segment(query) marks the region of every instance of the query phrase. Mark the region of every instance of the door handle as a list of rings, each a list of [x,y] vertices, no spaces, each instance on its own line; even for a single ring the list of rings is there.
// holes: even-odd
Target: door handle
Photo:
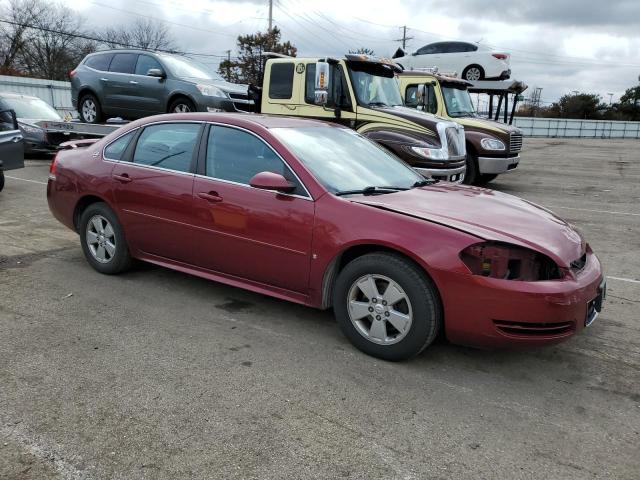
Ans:
[[[103,82],[107,82],[109,80],[106,78],[101,78],[99,79]]]
[[[129,83],[133,85],[138,85],[138,82],[133,80],[130,80]]]
[[[198,197],[213,203],[222,202],[223,198],[217,194],[217,192],[212,191],[210,192],[201,192],[197,194]]]
[[[113,174],[113,178],[118,181],[122,183],[128,183],[132,181],[128,174],[124,173],[122,174]]]

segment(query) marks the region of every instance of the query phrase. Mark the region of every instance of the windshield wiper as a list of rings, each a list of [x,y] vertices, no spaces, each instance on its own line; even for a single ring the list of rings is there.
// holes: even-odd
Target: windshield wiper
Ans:
[[[386,107],[395,106],[382,102],[371,102],[366,105],[368,106],[377,106]]]
[[[425,180],[420,180],[415,182],[412,186],[412,188],[416,188],[430,185],[434,184],[438,182],[438,180],[434,179],[423,179]]]
[[[377,194],[394,193],[394,192],[407,190],[409,189],[405,187],[385,186],[368,186],[362,189],[346,190],[335,192],[335,196],[341,196],[346,195],[357,194],[370,195]]]

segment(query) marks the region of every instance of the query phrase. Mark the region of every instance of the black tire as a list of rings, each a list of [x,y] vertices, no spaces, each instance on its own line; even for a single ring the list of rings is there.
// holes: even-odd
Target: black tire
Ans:
[[[83,122],[96,124],[104,121],[104,117],[101,106],[97,98],[92,94],[85,94],[80,99],[78,103],[78,110],[80,118]],[[95,110],[95,116],[89,113]]]
[[[440,302],[436,287],[427,275],[414,264],[399,255],[381,252],[363,255],[346,265],[337,277],[333,292],[333,310],[338,323],[345,336],[359,349],[372,356],[391,361],[399,361],[408,359],[417,355],[433,342],[439,332],[442,322],[442,316]],[[412,313],[412,322],[404,336],[395,343],[385,344],[375,343],[360,332],[351,320],[348,304],[350,291],[357,282],[368,275],[386,276],[398,285],[409,300]],[[389,323],[385,320],[385,335],[389,334]],[[375,312],[367,320],[373,326]]]
[[[171,102],[168,111],[170,113],[178,113],[193,112],[197,111],[195,105],[192,101],[185,97],[179,97]],[[177,110],[180,105],[187,110],[181,112],[177,111]]]
[[[468,66],[463,70],[462,77],[464,80],[473,81],[484,80],[485,78],[485,71],[480,65],[474,64]],[[479,78],[467,78],[470,73],[470,72],[474,72],[477,70],[479,73]]]
[[[0,191],[2,191],[4,187],[5,183],[5,178],[4,173],[1,169],[0,171]]]
[[[81,214],[79,224],[79,231],[82,249],[86,259],[91,266],[100,273],[107,274],[115,274],[123,272],[130,268],[131,264],[131,258],[124,233],[116,215],[106,203],[98,202],[89,205]],[[89,227],[89,223],[97,216],[101,217],[107,221],[112,226],[115,250],[112,256],[105,262],[100,262],[91,250],[87,240]]]
[[[466,169],[464,178],[463,183],[469,185],[475,185],[480,175],[479,172],[479,166],[477,157],[478,156],[468,150],[467,149],[466,164]]]
[[[485,185],[490,182],[494,180],[499,175],[495,174],[483,174],[481,175],[480,175],[477,181],[477,185]]]

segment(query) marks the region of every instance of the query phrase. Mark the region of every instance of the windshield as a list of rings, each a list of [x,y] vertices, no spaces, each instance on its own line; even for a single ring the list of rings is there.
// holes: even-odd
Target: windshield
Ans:
[[[204,66],[192,60],[168,55],[162,55],[160,57],[168,68],[176,77],[183,78],[193,78],[205,80],[213,80],[222,81],[221,77],[210,71]]]
[[[463,88],[457,88],[450,86],[442,85],[442,91],[447,111],[450,117],[475,116],[475,111],[471,98],[467,90]]]
[[[352,81],[355,93],[359,104],[365,106],[399,106],[403,104],[398,83],[392,71],[385,67],[378,65],[370,65],[362,63],[349,63],[349,71]]]
[[[281,142],[287,146],[325,188],[333,193],[354,190],[359,190],[373,186],[410,188],[417,182],[425,179],[395,156],[350,129],[331,127],[305,127],[303,128],[275,128],[270,130]]]
[[[51,121],[62,120],[60,114],[51,106],[39,98],[21,97],[3,97],[6,108],[14,110],[17,118],[33,119],[40,120],[49,120]]]

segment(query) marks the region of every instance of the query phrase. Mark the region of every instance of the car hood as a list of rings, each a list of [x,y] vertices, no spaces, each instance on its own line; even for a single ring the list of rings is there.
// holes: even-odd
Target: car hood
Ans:
[[[351,201],[407,215],[443,225],[468,233],[482,239],[510,243],[535,250],[548,256],[562,267],[567,267],[584,253],[585,245],[582,236],[566,222],[548,210],[527,201],[511,195],[483,188],[441,182],[429,186],[383,195],[349,197]]]
[[[244,84],[236,84],[228,82],[223,80],[211,79],[205,79],[197,78],[185,77],[182,79],[197,84],[211,85],[219,88],[228,93],[248,94],[248,85]]]

